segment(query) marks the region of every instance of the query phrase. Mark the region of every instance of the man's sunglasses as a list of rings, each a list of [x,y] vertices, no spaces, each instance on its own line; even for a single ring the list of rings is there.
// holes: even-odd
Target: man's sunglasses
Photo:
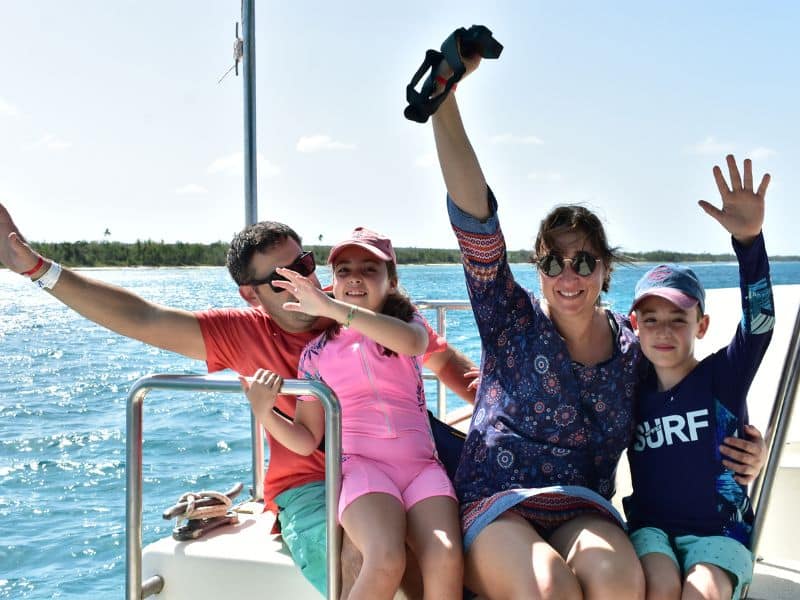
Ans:
[[[308,276],[314,273],[316,266],[314,256],[312,252],[308,251],[299,255],[297,259],[290,264],[283,267],[296,272],[302,276]],[[280,275],[274,271],[271,274],[261,279],[253,279],[246,284],[252,286],[257,286],[265,284],[269,284],[273,292],[278,293],[285,291],[284,289],[273,285],[273,281],[289,281],[286,277]]]
[[[588,277],[593,273],[597,265],[598,259],[594,256],[585,251],[578,251],[573,258],[565,258],[559,255],[551,253],[535,260],[536,263],[541,272],[548,277],[557,277],[565,270],[565,263],[570,263],[571,267],[576,274],[583,277]]]

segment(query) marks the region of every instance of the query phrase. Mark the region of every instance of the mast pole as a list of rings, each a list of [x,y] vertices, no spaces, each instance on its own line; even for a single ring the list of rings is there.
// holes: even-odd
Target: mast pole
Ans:
[[[255,17],[254,12],[255,0],[242,0],[243,71],[244,123],[244,164],[245,190],[245,227],[258,221],[257,204],[257,159],[255,61]]]
[[[255,49],[255,0],[242,0],[243,76],[244,122],[244,165],[245,227],[252,225],[258,221],[257,199],[257,145],[256,122]],[[251,471],[253,475],[251,498],[258,500],[263,499],[264,445],[262,427],[251,411],[251,436],[252,444]]]

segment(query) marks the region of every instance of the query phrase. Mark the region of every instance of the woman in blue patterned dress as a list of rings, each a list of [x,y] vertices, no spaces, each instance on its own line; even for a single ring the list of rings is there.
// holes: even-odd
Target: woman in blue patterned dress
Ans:
[[[639,345],[627,317],[601,307],[600,292],[607,291],[616,256],[596,215],[582,206],[556,207],[541,223],[534,249],[534,261],[540,272],[541,298],[517,284],[509,267],[495,201],[462,124],[454,93],[449,94],[432,118],[438,154],[448,192],[448,212],[462,252],[468,290],[482,342],[481,381],[471,424],[454,483],[460,500],[465,550],[465,584],[486,598],[645,598],[645,584],[640,564],[626,534],[622,518],[611,504],[617,460],[632,438],[632,411],[641,362]],[[436,77],[439,90],[452,71],[444,61]],[[464,59],[468,74],[477,67],[480,58]]]

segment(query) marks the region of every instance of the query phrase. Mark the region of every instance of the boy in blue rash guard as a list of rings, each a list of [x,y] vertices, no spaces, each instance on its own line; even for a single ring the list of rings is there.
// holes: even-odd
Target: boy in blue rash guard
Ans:
[[[639,336],[642,351],[652,366],[640,389],[634,437],[629,453],[634,494],[624,500],[632,541],[645,571],[647,598],[738,598],[743,585],[752,580],[753,560],[749,548],[753,514],[746,487],[736,482],[733,473],[721,466],[719,448],[723,437],[741,435],[747,420],[746,395],[772,336],[774,313],[768,260],[761,231],[764,215],[764,197],[771,176],[765,174],[757,191],[753,192],[752,163],[745,159],[743,182],[733,156],[727,156],[732,188],[729,188],[718,166],[713,171],[724,204],[721,210],[701,200],[700,206],[730,232],[739,267],[743,315],[730,344],[699,362],[694,355],[694,340],[704,337],[710,322],[704,311],[705,291],[691,268],[663,264],[648,271],[637,283],[630,319]]]

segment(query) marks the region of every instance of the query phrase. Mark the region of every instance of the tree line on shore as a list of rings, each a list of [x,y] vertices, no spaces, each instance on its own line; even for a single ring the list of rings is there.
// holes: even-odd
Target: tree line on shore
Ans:
[[[33,242],[32,246],[43,255],[67,266],[74,267],[174,266],[224,266],[228,243],[220,241],[209,244],[193,243],[167,243],[150,240],[138,240],[133,243],[106,241],[98,242],[90,241],[44,243]],[[730,262],[736,260],[734,254],[689,253],[658,250],[647,252],[626,252],[625,257],[632,262]],[[399,264],[410,264],[461,263],[459,249],[420,248],[406,247],[396,249]],[[311,245],[306,248],[313,251],[318,264],[325,264],[331,246]],[[509,262],[529,262],[531,254],[530,250],[509,250]],[[800,256],[771,256],[770,261],[799,261]]]

